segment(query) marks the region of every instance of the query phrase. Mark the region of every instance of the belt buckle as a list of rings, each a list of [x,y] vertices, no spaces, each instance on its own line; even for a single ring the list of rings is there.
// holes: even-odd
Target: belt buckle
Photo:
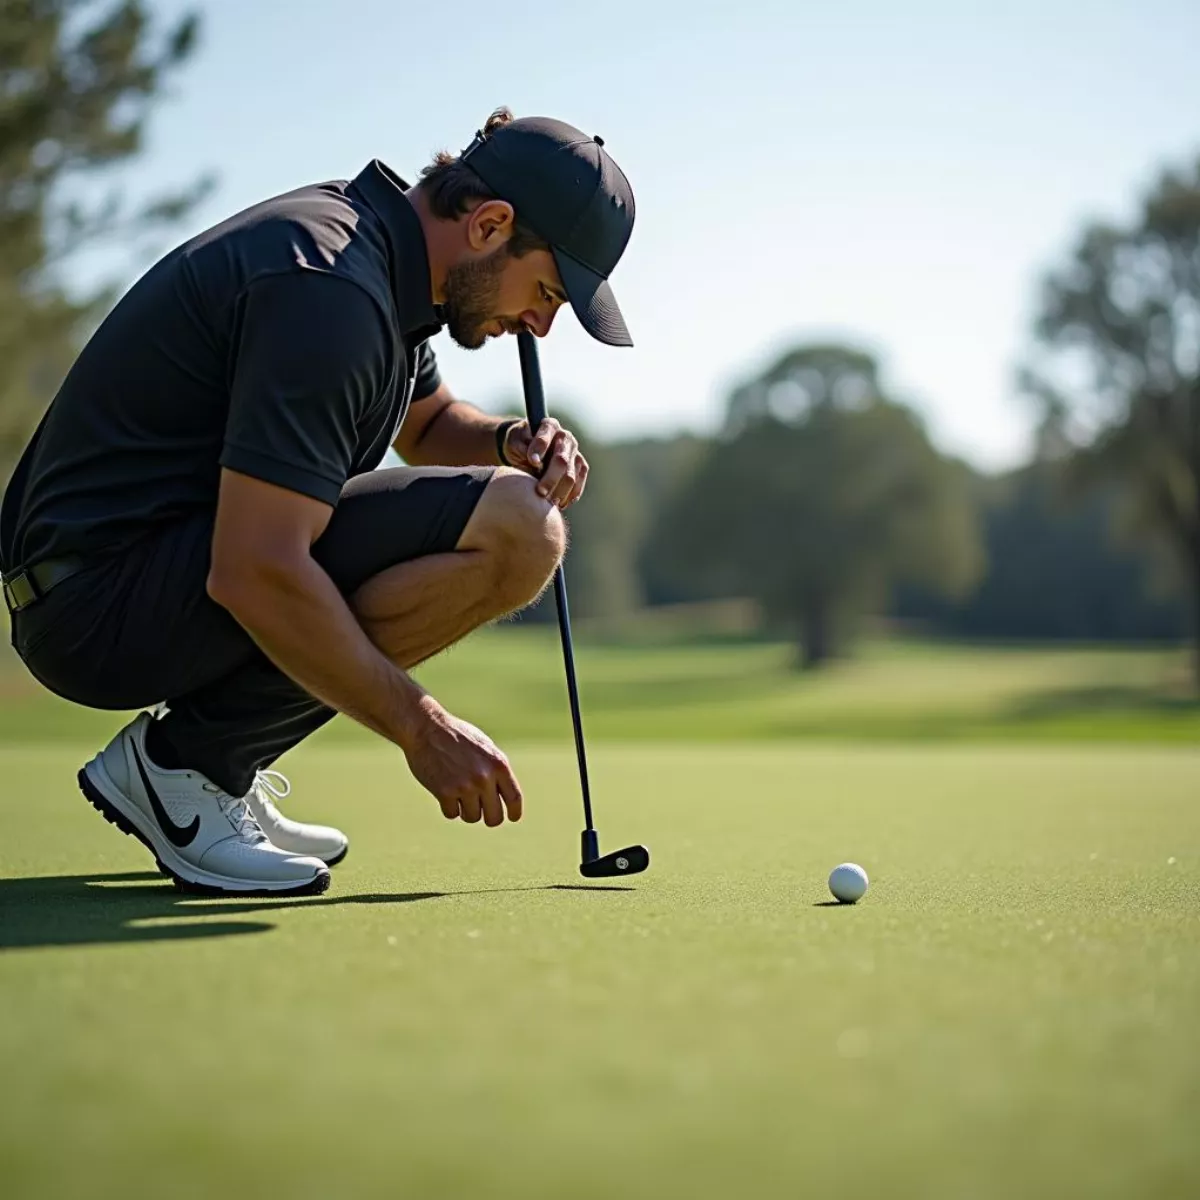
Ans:
[[[10,612],[14,614],[28,607],[41,598],[42,594],[29,571],[20,570],[13,577],[3,580],[4,597]]]

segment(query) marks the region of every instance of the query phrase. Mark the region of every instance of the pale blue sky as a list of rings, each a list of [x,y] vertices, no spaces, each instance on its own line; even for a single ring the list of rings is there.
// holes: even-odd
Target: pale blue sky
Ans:
[[[880,352],[890,385],[917,403],[940,445],[990,467],[1014,463],[1026,449],[1030,415],[1012,389],[1012,369],[1026,337],[1037,280],[1089,217],[1125,217],[1160,165],[1200,153],[1200,5],[1193,0],[1011,0],[1007,3],[852,0],[839,4],[745,0],[740,4],[615,0],[602,4],[399,3],[393,0],[200,0],[205,26],[202,48],[150,130],[150,156],[133,175],[138,190],[184,180],[201,168],[216,168],[221,185],[178,239],[264,197],[314,180],[348,177],[376,155],[411,179],[437,148],[461,149],[494,105],[560,117],[601,136],[632,180],[638,202],[638,226],[613,282],[637,345],[629,351],[594,344],[565,313],[541,351],[550,396],[568,397],[604,435],[712,427],[728,385],[792,338],[847,336]],[[441,336],[435,342],[446,378],[460,395],[489,404],[517,390],[517,347],[507,338],[468,355]],[[187,5],[160,0],[152,6],[165,19]]]

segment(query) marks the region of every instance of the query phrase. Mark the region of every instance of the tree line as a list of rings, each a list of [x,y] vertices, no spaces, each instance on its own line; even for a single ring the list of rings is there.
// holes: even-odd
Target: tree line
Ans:
[[[854,388],[845,411],[825,395],[810,413],[811,394],[793,409],[798,393],[786,391],[788,412],[769,408],[747,420],[744,394],[732,427],[709,439],[696,436],[603,443],[582,435],[594,465],[587,496],[574,513],[568,562],[573,612],[620,628],[620,620],[644,608],[740,597],[756,600],[763,632],[795,641],[797,666],[812,667],[848,651],[866,621],[884,617],[899,629],[953,638],[1103,642],[1182,641],[1193,631],[1187,576],[1166,537],[1136,522],[1137,494],[1122,478],[1080,481],[1075,457],[1045,428],[1030,463],[1000,474],[988,474],[938,452],[910,408]],[[859,349],[822,345],[796,347],[762,376],[772,378],[818,363],[878,383],[878,367]],[[533,619],[554,619],[550,606]]]

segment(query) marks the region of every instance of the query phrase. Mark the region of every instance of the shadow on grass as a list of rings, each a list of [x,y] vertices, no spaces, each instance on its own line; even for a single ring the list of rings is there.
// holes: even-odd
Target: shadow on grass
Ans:
[[[1012,722],[1035,721],[1051,717],[1076,716],[1113,712],[1132,713],[1138,712],[1153,715],[1200,715],[1200,698],[1180,691],[1168,691],[1160,685],[1137,685],[1107,684],[1060,689],[1032,694],[1015,703],[1004,716]]]
[[[870,741],[949,742],[983,737],[1022,740],[1047,733],[1079,741],[1126,739],[1140,741],[1178,741],[1200,733],[1200,700],[1179,685],[1157,684],[1099,684],[1028,692],[1008,700],[1003,706],[978,710],[970,706],[957,710],[934,708],[916,712],[856,713],[846,716],[775,722],[765,728],[771,738],[825,738]]]
[[[453,897],[532,891],[606,892],[635,891],[630,887],[555,884],[445,891],[355,894],[314,898],[231,897],[227,899],[187,895],[154,871],[0,879],[0,950],[202,939],[270,932],[276,925],[266,920],[230,920],[254,914],[266,915],[287,908],[370,904],[392,905]]]

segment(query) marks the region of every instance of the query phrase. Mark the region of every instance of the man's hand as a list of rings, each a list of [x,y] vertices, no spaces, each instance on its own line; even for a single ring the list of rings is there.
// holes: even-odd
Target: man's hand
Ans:
[[[496,461],[497,419],[462,401],[456,400],[444,383],[432,394],[412,404],[393,446],[409,466],[493,465]],[[510,426],[505,436],[504,454],[510,464],[539,479],[539,493],[564,510],[583,495],[589,463],[580,452],[577,438],[551,417],[534,434],[524,419]]]
[[[486,825],[494,827],[503,824],[506,808],[509,821],[519,821],[522,814],[522,792],[506,756],[482,731],[450,714],[430,697],[426,697],[421,704],[427,718],[404,748],[411,773],[438,801],[445,817],[476,824],[482,817]]]
[[[587,461],[580,451],[577,439],[553,418],[546,418],[534,435],[527,421],[521,421],[510,428],[505,439],[505,453],[511,464],[539,478],[538,493],[564,510],[583,495],[589,468]]]

